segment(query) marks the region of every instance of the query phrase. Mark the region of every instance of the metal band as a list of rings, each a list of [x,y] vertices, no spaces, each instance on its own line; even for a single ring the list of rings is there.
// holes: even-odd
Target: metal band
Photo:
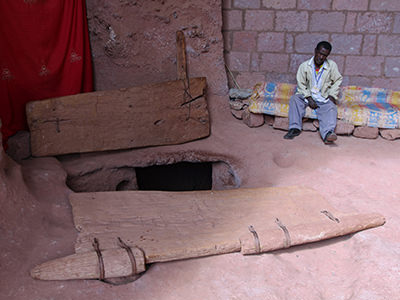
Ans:
[[[248,228],[251,233],[253,234],[254,240],[255,245],[256,253],[261,253],[261,250],[259,238],[257,233],[252,225],[251,224]]]
[[[97,238],[94,238],[92,245],[98,257],[99,267],[99,278],[101,281],[105,281],[105,274],[104,263],[102,255],[99,247],[99,243]]]
[[[337,218],[333,216],[333,214],[326,210],[324,210],[320,212],[329,218],[329,219],[338,223],[340,223],[340,220]]]
[[[136,259],[135,258],[131,248],[124,242],[122,240],[119,236],[118,238],[118,245],[122,248],[126,250],[130,260],[132,268],[132,274],[130,275],[136,275],[137,273]]]
[[[285,235],[284,247],[287,248],[289,248],[291,245],[291,238],[288,230],[284,224],[277,218],[276,218],[275,222],[283,231]]]

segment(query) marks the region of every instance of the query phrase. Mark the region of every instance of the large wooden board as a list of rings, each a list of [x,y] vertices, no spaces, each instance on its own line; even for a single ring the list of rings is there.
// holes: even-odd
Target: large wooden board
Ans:
[[[206,78],[190,78],[189,99],[188,97],[184,80],[173,81],[110,91],[101,91],[31,102],[27,104],[27,119],[31,134],[31,147],[33,156],[44,156],[97,151],[111,150],[160,145],[178,144],[206,137],[210,134],[209,117],[206,100]]]
[[[94,238],[98,239],[103,250],[117,248],[117,237],[121,237],[129,246],[136,246],[143,250],[147,263],[173,260],[240,251],[244,254],[250,254],[269,251],[330,238],[381,225],[386,221],[378,214],[344,213],[336,210],[320,195],[314,190],[302,187],[280,187],[275,188],[239,189],[216,191],[172,192],[150,191],[130,191],[87,193],[73,193],[70,197],[75,225],[79,233],[75,247],[77,253],[93,251],[92,242]],[[258,241],[249,229],[251,225],[258,236]]]

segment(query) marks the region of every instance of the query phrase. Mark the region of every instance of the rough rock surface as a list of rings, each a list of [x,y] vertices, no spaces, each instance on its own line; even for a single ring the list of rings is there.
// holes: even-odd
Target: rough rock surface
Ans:
[[[270,115],[264,115],[264,120],[265,124],[270,125],[268,126],[273,126],[274,120],[274,116]]]
[[[400,137],[400,129],[380,129],[379,132],[380,134],[384,139],[391,140],[399,139]]]
[[[230,108],[234,110],[242,110],[245,105],[242,101],[238,100],[234,101],[230,100],[229,103]]]
[[[396,174],[400,173],[399,141],[376,140],[339,137],[334,146],[325,146],[319,136],[312,132],[304,132],[292,141],[283,140],[283,133],[268,126],[249,128],[231,116],[227,103],[227,88],[223,58],[221,28],[221,3],[213,1],[181,1],[88,0],[87,3],[97,89],[104,90],[176,79],[175,60],[175,30],[183,29],[187,40],[190,77],[206,76],[210,84],[210,99],[212,130],[211,137],[181,145],[99,153],[62,157],[61,162],[54,158],[31,159],[22,161],[20,166],[12,161],[0,150],[0,297],[9,300],[34,299],[121,299],[161,300],[198,299],[305,299],[309,300],[330,299],[398,299],[400,236],[399,198],[400,190]],[[218,168],[231,171],[231,176],[220,176],[218,187],[230,182],[243,188],[250,187],[301,185],[316,189],[334,206],[342,210],[365,212],[375,211],[383,214],[389,220],[384,226],[345,237],[261,255],[243,256],[239,253],[175,262],[155,264],[137,281],[123,286],[113,286],[97,281],[75,281],[45,282],[32,280],[28,271],[37,264],[73,253],[76,234],[67,197],[72,192],[65,184],[67,175],[76,176],[98,169],[131,165],[131,161],[142,161],[146,164],[165,164],[180,160],[200,160],[212,155],[215,160],[227,162],[232,168],[222,163]]]
[[[252,89],[235,89],[233,88],[229,90],[229,97],[231,98],[242,99],[246,99],[250,97],[253,91]]]
[[[224,95],[228,93],[227,82],[223,54],[223,37],[221,31],[222,26],[221,1],[187,1],[181,0],[173,1],[113,0],[109,1],[101,0],[87,0],[87,11],[92,52],[94,65],[96,90],[104,90],[120,88],[173,80],[177,80],[176,63],[176,31],[182,30],[185,36],[188,71],[190,77],[207,77],[210,93]]]
[[[374,127],[363,126],[359,126],[354,129],[353,136],[360,138],[370,139],[374,139],[378,138],[379,134],[379,129]]]
[[[302,125],[302,129],[305,131],[309,131],[316,132],[317,130],[317,129],[314,125],[312,121],[304,121]]]
[[[233,116],[237,119],[242,120],[243,116],[243,114],[244,110],[237,110],[231,109],[231,112]]]
[[[4,197],[4,185],[1,186],[1,251],[0,288],[7,299],[100,299],[193,299],[194,294],[199,299],[257,299],[261,298],[278,299],[397,299],[399,277],[397,255],[400,251],[400,238],[398,232],[400,225],[398,196],[400,191],[395,174],[400,173],[400,160],[398,156],[398,141],[359,139],[340,136],[334,147],[326,146],[315,132],[304,132],[292,141],[283,140],[282,132],[267,126],[249,128],[231,116],[227,109],[213,113],[212,135],[205,139],[176,146],[169,146],[62,157],[61,165],[55,158],[29,159],[20,167],[2,155],[1,181],[7,180],[7,189],[13,192]],[[229,161],[242,188],[251,187],[301,185],[318,190],[333,206],[340,210],[364,212],[379,212],[388,219],[384,226],[341,238],[297,247],[261,255],[243,256],[239,253],[189,260],[155,264],[137,281],[123,286],[111,286],[98,281],[37,281],[30,278],[29,271],[33,266],[51,259],[72,254],[76,234],[72,223],[71,212],[67,197],[71,191],[65,186],[66,174],[76,174],[102,167],[128,165],[133,161],[168,163],[173,152],[175,159],[200,159],[199,154],[218,156],[217,160],[230,157]],[[230,181],[233,177],[219,179]]]
[[[284,117],[280,117],[276,116],[274,120],[273,127],[273,128],[277,129],[288,130],[289,128],[289,119]]]
[[[253,128],[254,127],[258,127],[263,125],[264,123],[264,115],[262,114],[255,114],[250,112],[248,108],[247,108],[243,110],[242,117],[243,122],[249,127]]]
[[[336,125],[335,133],[339,135],[350,135],[353,133],[355,126],[352,124],[345,122],[341,120],[337,120],[337,127]]]
[[[7,153],[12,159],[18,162],[19,162],[24,159],[31,157],[30,138],[30,133],[27,131],[18,131],[16,134],[9,138],[7,142],[8,146]]]

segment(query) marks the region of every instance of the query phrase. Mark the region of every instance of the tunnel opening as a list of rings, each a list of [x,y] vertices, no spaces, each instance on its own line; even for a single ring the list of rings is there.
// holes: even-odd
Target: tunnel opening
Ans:
[[[173,191],[183,191],[206,190],[212,189],[212,162],[206,162],[196,163],[190,162],[180,162],[175,164],[163,165],[157,165],[146,167],[136,168],[136,174],[138,190],[150,190]]]
[[[206,190],[221,190],[241,187],[241,181],[237,173],[231,164],[229,158],[222,159],[216,156],[193,152],[185,152],[181,153],[175,153],[166,155],[160,154],[153,157],[139,158],[133,161],[116,163],[108,165],[103,165],[90,169],[86,169],[85,172],[72,172],[67,175],[67,184],[70,189],[75,192],[94,192],[117,191],[140,190],[181,191]]]

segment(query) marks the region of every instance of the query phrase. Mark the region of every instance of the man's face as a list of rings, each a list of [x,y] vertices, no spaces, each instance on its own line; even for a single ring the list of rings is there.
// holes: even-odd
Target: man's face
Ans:
[[[319,49],[315,49],[314,61],[316,66],[321,66],[323,64],[330,53],[330,51],[322,47]]]

